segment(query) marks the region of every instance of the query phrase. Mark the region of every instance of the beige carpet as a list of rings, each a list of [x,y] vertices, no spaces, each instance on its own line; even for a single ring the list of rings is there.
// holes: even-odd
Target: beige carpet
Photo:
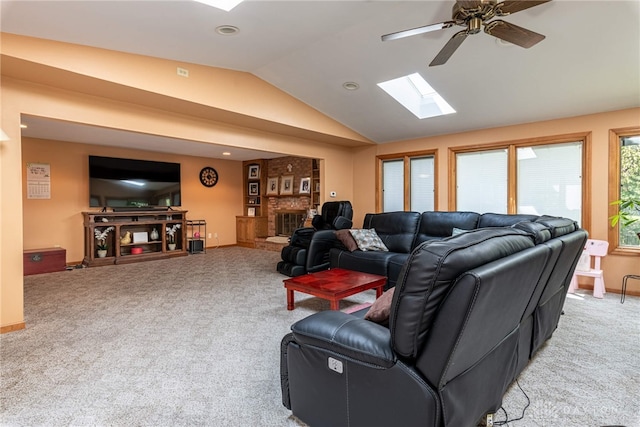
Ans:
[[[296,292],[296,310],[287,311],[283,277],[274,271],[280,253],[233,247],[227,247],[181,258],[135,264],[85,269],[25,277],[26,330],[0,335],[0,425],[8,426],[301,426],[281,404],[279,373],[279,344],[292,322],[329,307],[329,302]],[[607,294],[603,301],[584,294],[568,299],[558,332],[520,377],[520,384],[532,400],[523,420],[509,424],[513,426],[595,426],[612,425],[639,426],[640,299],[631,296],[621,305],[617,294]],[[519,416],[527,401],[515,386],[505,396],[505,408],[510,418]],[[343,300],[342,309],[374,300],[374,290]]]

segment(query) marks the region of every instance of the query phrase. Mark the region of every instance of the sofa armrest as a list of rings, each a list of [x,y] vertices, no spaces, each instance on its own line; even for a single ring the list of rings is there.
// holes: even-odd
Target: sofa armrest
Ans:
[[[391,339],[389,329],[378,324],[338,311],[325,311],[317,313],[299,321],[292,325],[293,336],[296,342],[333,351],[361,362],[389,368],[395,364],[396,358],[391,346]]]
[[[302,227],[294,230],[290,239],[290,245],[300,247],[307,248],[309,245],[314,233],[315,233],[315,229],[311,227]]]
[[[353,222],[348,218],[343,216],[339,216],[334,219],[332,225],[335,230],[348,229],[352,228]]]
[[[329,253],[330,249],[337,246],[339,242],[333,230],[319,230],[314,233],[308,248],[306,263],[306,270],[311,273],[328,269],[329,267]]]

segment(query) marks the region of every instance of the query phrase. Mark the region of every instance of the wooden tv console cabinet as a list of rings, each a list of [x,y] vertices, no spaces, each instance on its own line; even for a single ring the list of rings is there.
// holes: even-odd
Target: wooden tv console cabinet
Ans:
[[[84,226],[85,252],[83,263],[88,266],[98,266],[136,262],[182,256],[187,256],[186,221],[186,211],[168,210],[143,210],[139,211],[115,212],[83,212]],[[105,257],[99,257],[95,232],[96,228],[101,232],[111,226],[115,228],[106,235],[107,252]],[[170,250],[166,228],[175,226],[180,225],[175,234],[175,250]],[[131,242],[122,243],[121,238],[125,236],[128,231],[131,236]],[[154,228],[159,236],[155,239],[151,239]]]

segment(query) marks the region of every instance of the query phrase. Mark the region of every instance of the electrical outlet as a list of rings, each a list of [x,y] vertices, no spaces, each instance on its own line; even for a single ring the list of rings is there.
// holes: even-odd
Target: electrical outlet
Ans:
[[[189,72],[187,69],[179,67],[177,67],[177,75],[180,76],[185,77],[189,77]]]
[[[210,239],[212,238],[212,234],[210,233],[209,232],[207,237]]]
[[[214,238],[217,239],[218,239],[218,234],[216,231],[214,234]]]

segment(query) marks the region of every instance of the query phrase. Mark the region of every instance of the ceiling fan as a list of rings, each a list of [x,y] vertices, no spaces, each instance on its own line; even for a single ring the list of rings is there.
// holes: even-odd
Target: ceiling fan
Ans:
[[[456,33],[452,37],[428,66],[444,65],[468,35],[477,34],[484,25],[484,32],[500,39],[525,48],[529,48],[543,40],[545,36],[499,19],[489,21],[495,17],[503,17],[550,1],[552,0],[456,0],[452,9],[452,20],[388,34],[382,36],[382,41],[387,41],[421,34],[429,32],[453,27],[455,24],[466,28]]]

